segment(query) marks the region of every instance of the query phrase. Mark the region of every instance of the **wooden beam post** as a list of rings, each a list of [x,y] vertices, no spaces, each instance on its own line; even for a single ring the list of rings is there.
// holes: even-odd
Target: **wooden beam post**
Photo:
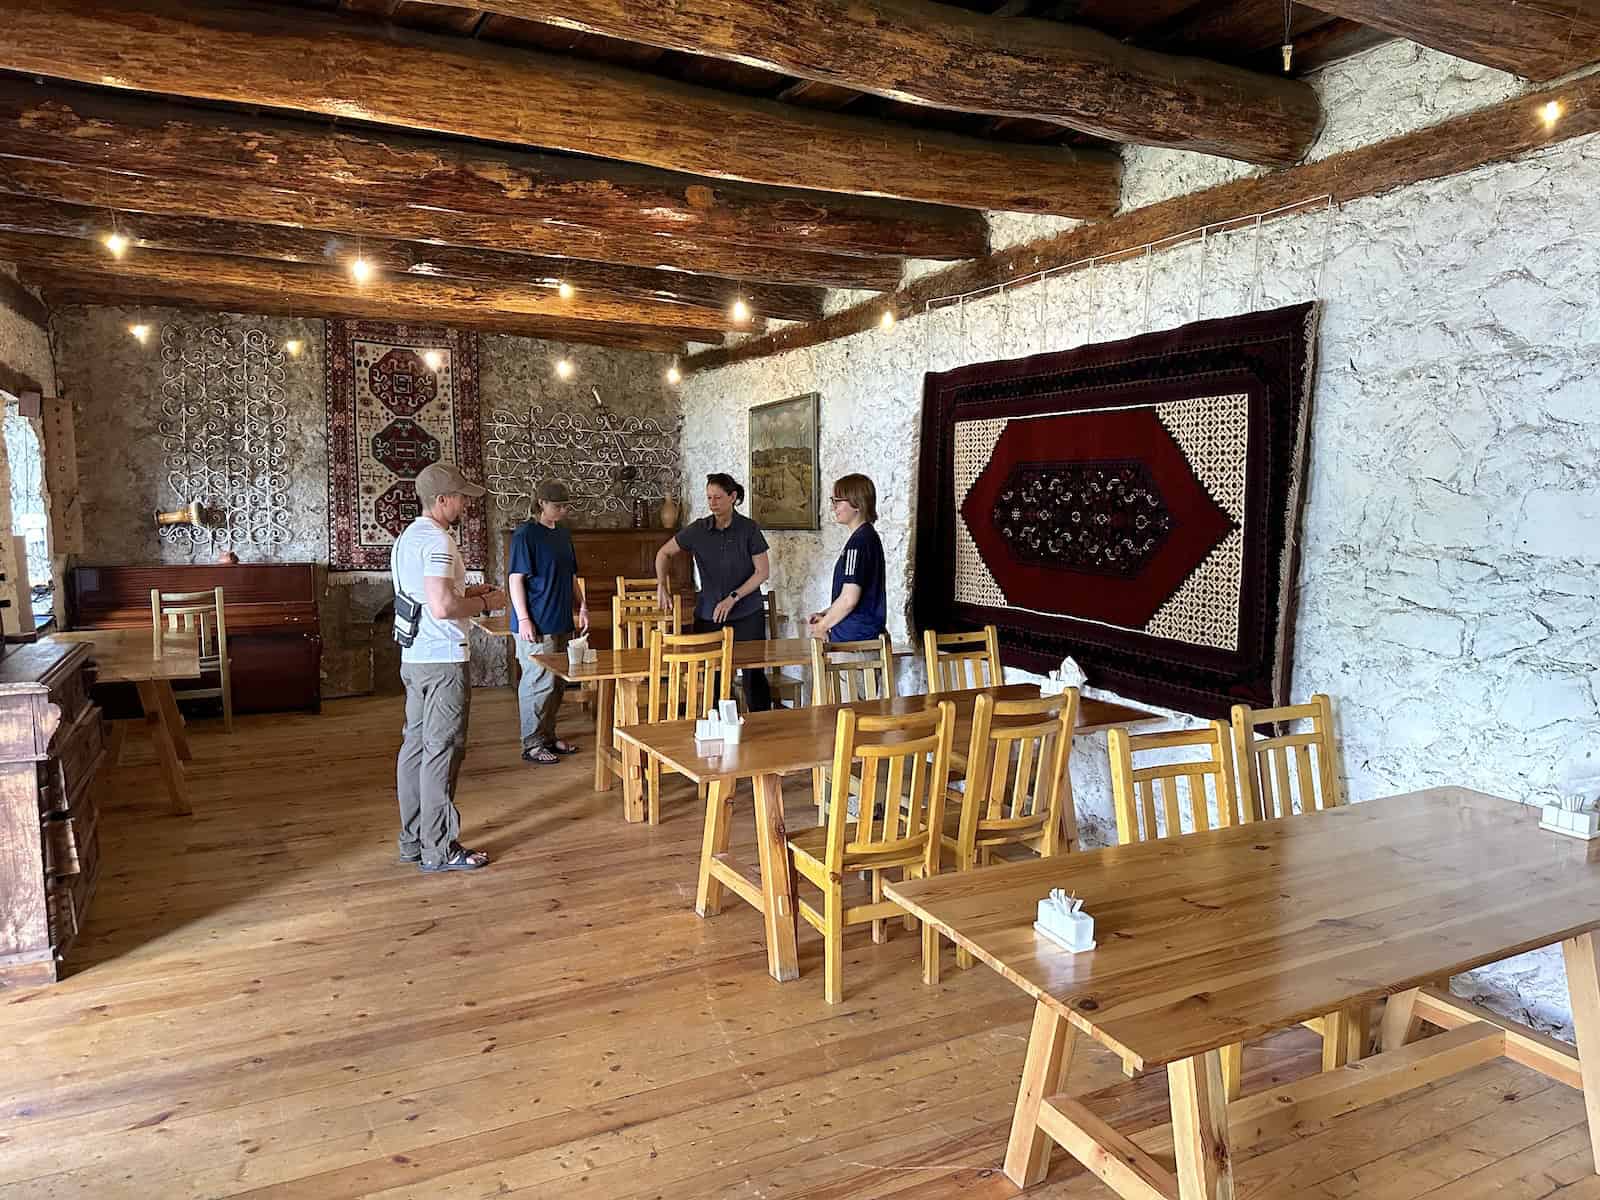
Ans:
[[[1451,55],[1541,81],[1548,80],[1600,60],[1600,7],[1591,0],[1550,0],[1536,4],[1507,0],[1315,0],[1314,8],[1403,37]]]

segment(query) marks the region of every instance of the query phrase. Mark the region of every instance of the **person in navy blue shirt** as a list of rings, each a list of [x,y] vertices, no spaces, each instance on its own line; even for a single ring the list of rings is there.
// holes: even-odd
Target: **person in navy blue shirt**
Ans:
[[[569,509],[570,493],[562,482],[545,482],[538,491],[539,516],[520,524],[512,535],[508,570],[512,629],[521,675],[518,692],[523,760],[545,765],[577,752],[577,747],[554,736],[561,699],[560,680],[535,662],[534,655],[562,653],[574,630],[574,606],[580,633],[588,632],[589,620],[585,598],[577,582],[577,562],[570,532],[559,523]]]
[[[887,610],[886,573],[882,544],[874,525],[877,518],[875,486],[870,478],[861,474],[848,474],[834,482],[831,502],[835,521],[851,530],[834,568],[830,607],[809,617],[808,630],[812,636],[837,643],[874,639],[886,631]]]

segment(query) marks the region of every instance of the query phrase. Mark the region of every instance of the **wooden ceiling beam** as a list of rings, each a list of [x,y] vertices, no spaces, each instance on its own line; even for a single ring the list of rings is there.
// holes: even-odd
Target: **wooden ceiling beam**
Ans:
[[[843,114],[799,110],[779,102],[735,96],[603,64],[405,30],[334,13],[295,12],[241,0],[186,5],[174,0],[8,0],[0,68],[114,87],[324,114],[518,145],[531,145],[747,182],[932,202],[968,208],[1041,212],[1085,218],[1107,217],[1119,204],[1120,159],[1111,154],[993,143]],[[1135,102],[1133,96],[1117,96],[1110,106]]]
[[[481,314],[525,322],[556,321],[577,330],[592,322],[632,328],[663,328],[675,340],[698,340],[698,333],[717,335],[733,325],[729,316],[696,309],[691,315],[667,306],[621,303],[577,294],[568,302],[544,289],[440,279],[424,280],[376,274],[368,283],[358,284],[346,270],[290,263],[278,263],[212,254],[185,254],[146,251],[115,259],[106,249],[75,239],[0,233],[0,258],[49,270],[124,279],[158,293],[165,284],[180,289],[202,285],[256,294],[279,293],[308,307],[335,310],[355,297],[379,298],[392,310],[453,314],[457,322],[468,323]]]
[[[1600,60],[1600,0],[1541,0],[1540,4],[1512,0],[1315,0],[1313,7],[1330,14],[1353,20],[1467,60],[1545,82]]]
[[[5,153],[180,178],[224,179],[368,201],[381,195],[383,202],[557,223],[550,234],[575,226],[602,231],[625,230],[660,241],[660,235],[851,255],[961,260],[987,253],[987,226],[981,214],[967,209],[719,181],[628,164],[603,162],[313,122],[224,113],[127,95],[0,79],[0,141]]]
[[[1114,140],[1202,151],[1269,165],[1291,165],[1308,150],[1321,125],[1320,104],[1309,85],[1214,62],[1141,49],[1086,27],[1024,18],[1002,18],[925,0],[674,0],[673,4],[613,0],[443,0],[699,55],[712,56],[931,107],[998,116],[1042,119]]]
[[[24,279],[41,288],[52,308],[67,305],[113,306],[138,309],[173,308],[270,316],[366,318],[462,327],[486,332],[580,344],[671,354],[681,353],[687,340],[661,328],[510,318],[488,313],[465,315],[450,310],[428,311],[392,303],[382,297],[350,296],[336,304],[313,303],[279,293],[206,284],[164,285],[142,280],[34,267],[23,270]]]
[[[379,195],[369,203],[343,197],[300,194],[263,184],[254,186],[209,179],[176,180],[7,156],[0,130],[0,191],[105,209],[320,229],[352,236],[391,238],[522,253],[572,256],[574,262],[640,262],[653,267],[732,279],[883,290],[898,286],[902,261],[741,245],[558,228],[543,221],[444,211],[412,205],[385,205]]]
[[[582,294],[677,307],[685,322],[721,320],[737,298],[743,298],[759,316],[790,320],[812,320],[822,316],[823,289],[761,284],[740,285],[706,276],[379,238],[353,238],[330,231],[122,212],[114,215],[103,209],[58,203],[26,195],[0,196],[0,232],[50,236],[99,242],[114,230],[128,239],[133,248],[223,255],[342,268],[359,254],[385,275],[471,280],[554,292],[565,282]]]

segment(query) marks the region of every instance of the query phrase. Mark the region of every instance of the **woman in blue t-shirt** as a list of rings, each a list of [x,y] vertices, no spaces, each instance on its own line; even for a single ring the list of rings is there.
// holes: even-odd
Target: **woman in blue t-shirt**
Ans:
[[[887,629],[886,572],[882,545],[873,523],[877,520],[876,491],[871,478],[854,472],[838,479],[833,485],[831,502],[834,520],[851,531],[833,571],[831,607],[808,618],[809,635],[835,642],[875,639]]]

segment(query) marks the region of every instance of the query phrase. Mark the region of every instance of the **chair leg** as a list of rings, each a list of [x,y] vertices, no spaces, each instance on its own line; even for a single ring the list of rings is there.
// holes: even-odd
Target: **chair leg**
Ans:
[[[823,824],[826,798],[825,791],[824,771],[819,767],[813,767],[812,772],[812,782],[814,803],[817,811],[817,820],[819,825]]]
[[[888,939],[887,930],[888,920],[881,918],[872,920],[872,941],[876,944],[884,944]],[[871,899],[874,904],[881,903],[883,899],[882,880],[882,871],[871,871]]]
[[[231,674],[224,668],[220,678],[225,732],[231,735],[234,729],[233,718],[233,705],[231,691]]]
[[[842,884],[835,882],[829,885],[825,894],[825,1000],[832,1005],[842,1002],[842,941],[844,929]]]
[[[1225,1098],[1230,1102],[1237,1099],[1240,1095],[1242,1068],[1242,1043],[1235,1043],[1229,1046],[1223,1047],[1220,1053]]]
[[[648,757],[647,777],[648,813],[647,820],[650,825],[660,825],[660,802],[661,774],[660,761],[653,754]]]

